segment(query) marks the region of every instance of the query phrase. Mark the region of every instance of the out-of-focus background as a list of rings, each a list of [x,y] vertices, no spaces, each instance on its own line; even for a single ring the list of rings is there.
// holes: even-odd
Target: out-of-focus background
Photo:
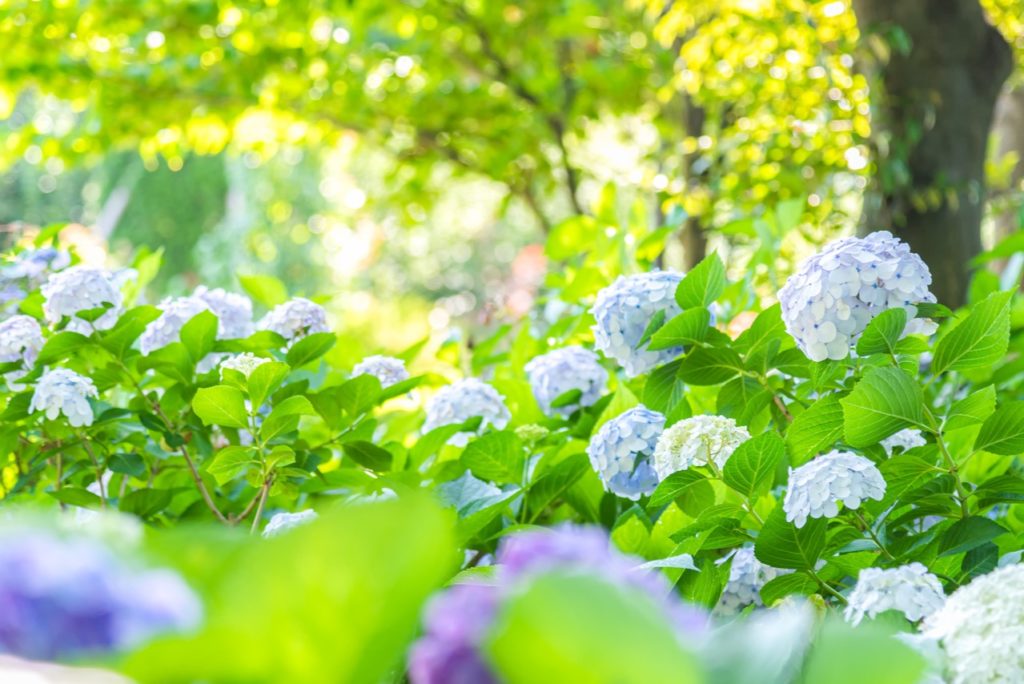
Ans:
[[[589,252],[605,254],[558,284],[586,296],[616,274],[611,255],[622,249],[663,267],[687,268],[716,247],[770,296],[795,259],[826,239],[862,228],[895,228],[931,265],[940,299],[956,306],[967,299],[965,265],[972,255],[1020,228],[1024,144],[1024,5],[1017,0],[892,3],[888,0],[665,0],[393,1],[165,0],[9,1],[0,4],[0,168],[0,219],[7,245],[54,221],[82,224],[71,232],[84,259],[122,258],[141,247],[164,252],[153,292],[180,293],[199,284],[239,288],[239,277],[272,302],[282,282],[291,294],[322,295],[337,318],[367,346],[399,347],[434,331],[491,324],[526,312],[542,290],[547,261]]]

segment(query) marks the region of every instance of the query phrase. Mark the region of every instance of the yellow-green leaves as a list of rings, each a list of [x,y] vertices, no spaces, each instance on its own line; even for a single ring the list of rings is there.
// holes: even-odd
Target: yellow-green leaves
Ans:
[[[234,387],[223,385],[218,385],[210,388],[202,388],[197,391],[192,403],[193,410],[202,421],[204,425],[216,425],[235,428],[248,428],[248,413],[245,406],[245,400],[241,391]]]
[[[946,371],[965,370],[987,366],[1001,360],[1006,353],[1009,341],[1011,292],[997,292],[990,295],[973,309],[968,316],[937,343],[931,371],[937,375]]]
[[[921,423],[923,418],[923,397],[921,387],[903,370],[893,367],[882,367],[869,370],[846,398],[839,399],[844,415],[844,431],[847,442],[854,447],[866,447],[874,444],[907,426]]]

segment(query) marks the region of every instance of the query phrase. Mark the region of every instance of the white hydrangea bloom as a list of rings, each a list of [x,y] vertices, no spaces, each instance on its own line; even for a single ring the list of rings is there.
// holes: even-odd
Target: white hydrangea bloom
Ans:
[[[999,684],[1024,681],[1024,565],[1017,564],[999,568],[988,574],[978,577],[949,596],[943,606],[925,619],[921,629],[925,637],[939,640],[947,657],[947,674],[951,684]]]
[[[379,355],[373,355],[365,358],[353,368],[352,376],[369,375],[376,377],[381,383],[382,389],[390,386],[406,380],[410,377],[403,361],[397,358]]]
[[[47,320],[51,323],[58,323],[65,315],[72,318],[66,329],[87,334],[94,330],[105,330],[114,326],[122,311],[122,295],[109,271],[78,265],[51,275],[41,289],[44,299],[43,310]],[[79,312],[101,307],[110,304],[109,309],[95,321],[90,323],[75,316]]]
[[[262,319],[259,325],[260,329],[276,332],[288,340],[292,341],[316,333],[329,332],[326,312],[323,307],[305,298],[297,297],[277,306]]]
[[[890,610],[900,610],[908,620],[916,622],[929,615],[942,606],[946,599],[939,579],[920,563],[914,562],[897,567],[885,569],[872,567],[861,570],[854,588],[847,597],[848,602],[845,612],[845,618],[854,625],[859,624],[865,616],[873,618],[880,613]]]
[[[207,306],[218,318],[218,330],[217,339],[239,339],[247,337],[253,332],[253,308],[251,300],[244,295],[228,292],[220,288],[210,289],[200,285],[194,292],[192,296],[204,302]]]
[[[664,311],[666,321],[682,312],[674,297],[676,288],[684,276],[680,273],[664,271],[646,273],[619,277],[614,283],[599,292],[591,312],[597,321],[593,328],[596,348],[620,364],[628,377],[635,377],[673,359],[681,353],[681,347],[655,351],[636,348],[652,319],[660,311]]]
[[[756,558],[752,547],[743,547],[736,550],[732,557],[729,579],[714,610],[718,613],[728,615],[736,614],[749,605],[762,606],[763,602],[760,593],[761,588],[768,582],[791,571],[779,569],[763,564]],[[726,562],[731,556],[726,556],[719,560],[718,565]]]
[[[882,500],[887,485],[879,470],[869,459],[852,453],[835,450],[827,454],[820,456],[797,468],[789,470],[789,478],[783,505],[787,520],[802,528],[809,518],[834,517],[838,515],[840,502],[850,509],[857,509],[865,499]]]
[[[568,415],[580,407],[593,405],[601,396],[608,380],[608,373],[599,363],[597,354],[580,346],[571,346],[557,349],[536,357],[526,364],[524,369],[527,374],[532,391],[541,409],[549,416],[557,414]],[[579,401],[561,408],[553,409],[550,403],[560,396],[572,390],[580,390],[581,394]]]
[[[442,388],[431,398],[426,407],[426,419],[423,426],[424,434],[440,426],[462,423],[474,417],[483,417],[478,433],[482,432],[489,424],[500,430],[506,427],[511,417],[510,413],[504,402],[504,397],[489,385],[475,378],[468,378],[456,382]],[[457,446],[465,446],[473,433],[458,432],[447,443]]]
[[[56,368],[43,374],[37,381],[30,405],[30,412],[45,411],[47,418],[54,421],[62,412],[72,427],[79,427],[91,425],[94,418],[92,409],[88,401],[88,397],[97,397],[97,389],[91,379],[64,368]]]
[[[295,513],[282,512],[274,515],[267,524],[263,531],[262,536],[265,538],[271,538],[285,533],[295,528],[312,522],[318,518],[316,511],[312,509],[308,509]]]
[[[223,370],[228,369],[235,370],[248,378],[257,367],[272,360],[264,357],[260,357],[248,352],[246,352],[225,358],[220,364],[221,374],[223,380]]]
[[[209,306],[202,300],[196,297],[178,297],[176,298],[167,298],[158,305],[162,312],[160,317],[150,323],[139,339],[139,347],[142,354],[147,355],[159,349],[179,340],[180,331],[184,325],[201,312],[209,310]]]
[[[659,481],[650,457],[654,452],[658,437],[664,428],[665,416],[639,405],[607,421],[590,440],[587,450],[591,465],[600,476],[606,490],[625,498],[635,500],[654,491]]]
[[[881,445],[889,456],[893,455],[895,448],[899,448],[905,451],[917,447],[926,445],[927,442],[920,430],[908,428],[899,431],[887,438],[881,441]]]
[[[60,270],[70,265],[71,259],[70,254],[66,251],[51,247],[44,247],[37,249],[27,249],[19,252],[12,263],[4,267],[2,271],[2,277],[9,279],[15,279],[26,278],[32,281],[37,281],[47,273]]]
[[[685,419],[673,425],[664,431],[659,438],[654,452],[653,463],[659,478],[663,479],[676,472],[713,463],[720,470],[738,446],[752,437],[747,429],[737,424],[733,419],[715,415],[701,415]]]
[[[24,315],[15,315],[0,323],[0,362],[5,363],[22,362],[27,366],[33,365],[44,343],[41,327],[34,318]]]
[[[779,299],[786,328],[803,352],[814,361],[846,358],[857,339],[871,320],[884,310],[903,306],[909,317],[915,314],[914,303],[937,301],[928,289],[932,277],[925,263],[902,242],[884,230],[862,237],[852,237],[836,240],[804,262],[779,291]],[[915,319],[908,323],[904,334],[933,333],[937,326],[930,320]]]

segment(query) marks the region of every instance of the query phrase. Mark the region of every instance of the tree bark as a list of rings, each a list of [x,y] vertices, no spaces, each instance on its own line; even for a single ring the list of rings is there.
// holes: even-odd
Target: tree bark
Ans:
[[[970,259],[981,251],[980,228],[985,197],[984,162],[995,102],[1012,66],[1011,48],[995,28],[988,23],[977,0],[854,0],[853,5],[866,46],[875,48],[873,91],[872,144],[876,169],[864,206],[863,231],[890,229],[926,261],[934,278],[931,288],[941,303],[954,307],[966,303]],[[879,49],[878,37],[887,38],[890,49]],[[909,49],[899,49],[900,44],[909,42]]]
[[[679,239],[683,249],[683,266],[686,273],[706,257],[707,242],[706,235],[700,216],[688,216],[679,232]],[[696,138],[703,135],[706,113],[704,109],[693,102],[691,98],[683,94],[683,126],[686,136]],[[706,174],[695,169],[695,162],[699,154],[695,153],[684,153],[682,166],[687,188],[700,186],[705,180]]]
[[[1013,188],[1018,188],[1024,179],[1024,86],[1019,86],[1005,89],[1000,96],[995,109],[995,118],[993,129],[996,139],[996,149],[995,156],[998,161],[1006,155],[1013,153],[1017,155],[1017,160],[1010,174],[1010,183]],[[1020,229],[1019,211],[1015,208],[1003,212],[995,217],[996,238],[997,242]]]

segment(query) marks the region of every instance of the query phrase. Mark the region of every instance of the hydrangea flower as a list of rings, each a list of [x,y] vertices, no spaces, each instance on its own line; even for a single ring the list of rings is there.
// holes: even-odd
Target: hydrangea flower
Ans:
[[[747,429],[737,424],[733,419],[715,415],[702,415],[685,419],[673,425],[664,431],[658,439],[653,458],[653,464],[659,478],[663,479],[675,472],[712,463],[720,470],[738,446],[751,437]]]
[[[62,412],[72,427],[79,427],[91,425],[94,418],[92,409],[87,397],[97,397],[97,389],[91,379],[64,368],[55,368],[44,373],[37,381],[30,405],[30,412],[45,411],[47,419],[55,420]]]
[[[462,423],[474,417],[483,417],[478,433],[479,435],[489,424],[500,430],[508,425],[511,415],[504,402],[504,397],[489,385],[475,378],[468,378],[456,382],[442,388],[431,398],[426,407],[426,419],[422,429],[424,433],[445,425]],[[468,432],[458,432],[447,443],[457,446],[465,446],[473,434]]]
[[[162,314],[148,325],[139,340],[139,347],[142,354],[147,355],[178,340],[182,327],[198,314],[209,310],[209,306],[202,300],[196,297],[165,298],[159,305]]]
[[[294,513],[281,512],[274,515],[267,524],[263,531],[263,538],[269,538],[274,537],[285,533],[295,528],[312,522],[318,518],[316,511],[312,509],[309,509]]]
[[[654,491],[659,481],[658,476],[651,462],[651,458],[665,423],[665,416],[639,405],[607,421],[590,440],[587,451],[592,466],[602,479],[606,490],[628,499],[635,500]]]
[[[682,348],[674,348],[657,351],[637,347],[652,319],[659,311],[663,311],[667,320],[682,312],[674,297],[675,291],[683,276],[679,273],[667,271],[666,270],[620,277],[613,283],[599,292],[591,312],[597,321],[593,328],[596,347],[608,357],[618,362],[623,368],[627,377],[635,377],[675,358],[681,353]]]
[[[813,361],[846,359],[851,348],[870,321],[884,310],[902,306],[910,318],[916,314],[913,304],[937,301],[928,289],[932,277],[925,263],[902,242],[884,230],[862,237],[852,237],[836,240],[804,262],[778,292],[785,327],[802,351]],[[908,323],[904,334],[931,333],[936,329],[934,322],[918,319]]]
[[[259,325],[260,329],[276,332],[289,341],[294,341],[311,334],[329,332],[326,312],[323,307],[305,298],[297,297],[277,306],[263,317]]]
[[[835,450],[827,454],[820,456],[797,468],[791,468],[783,507],[788,521],[794,522],[797,527],[804,527],[808,518],[834,517],[838,515],[840,502],[850,509],[857,509],[865,499],[882,500],[887,485],[877,467],[868,459],[852,453]]]
[[[859,624],[865,616],[872,618],[880,613],[890,610],[899,610],[910,620],[915,622],[929,615],[942,606],[946,598],[938,578],[921,563],[914,562],[897,567],[885,569],[872,567],[861,570],[854,588],[847,597],[848,602],[844,615],[854,625]]]
[[[244,295],[228,292],[220,288],[212,289],[201,286],[194,291],[193,296],[203,302],[218,317],[218,340],[247,338],[253,331],[253,309],[251,300]]]
[[[41,327],[34,318],[24,315],[15,315],[0,323],[0,362],[5,363],[21,362],[28,366],[33,365],[44,343]]]
[[[0,532],[0,607],[0,651],[30,658],[50,660],[131,649],[161,632],[192,629],[201,619],[201,603],[178,575],[168,570],[140,570],[117,558],[99,541],[91,537],[61,538],[44,529],[12,528]]]
[[[736,614],[749,605],[762,606],[763,602],[760,593],[761,588],[768,582],[791,571],[778,569],[761,563],[755,556],[753,547],[743,547],[736,550],[732,555],[729,578],[716,607],[716,612],[727,615]],[[724,563],[731,557],[727,556],[717,562]]]
[[[626,556],[614,548],[605,532],[597,528],[566,525],[558,528],[526,531],[504,537],[498,549],[495,585],[461,584],[448,589],[429,603],[424,620],[425,633],[414,645],[409,657],[409,675],[411,684],[483,684],[499,681],[480,654],[480,646],[486,638],[504,599],[537,576],[554,571],[596,575],[614,584],[631,588],[648,596],[664,609],[666,617],[682,636],[698,638],[706,634],[707,614],[680,602],[672,592],[671,585],[662,574],[638,567],[638,560]]]
[[[1024,681],[1024,650],[1020,647],[1024,640],[1024,565],[1016,564],[999,568],[990,573],[976,578],[950,595],[943,606],[926,618],[921,628],[924,636],[939,641],[948,660],[947,669],[950,684],[998,684]]]
[[[524,366],[533,393],[541,409],[549,416],[557,414],[568,415],[579,408],[592,405],[601,397],[608,378],[608,373],[599,363],[595,353],[579,346],[571,346],[554,350],[534,358]],[[578,401],[560,408],[552,408],[551,403],[560,396],[572,390],[579,390],[581,395]]]
[[[3,277],[10,280],[25,278],[33,282],[37,282],[47,273],[63,269],[70,265],[71,260],[70,253],[50,246],[37,249],[27,249],[19,252],[12,263],[3,268],[2,273]]]
[[[887,438],[881,441],[881,445],[884,449],[888,456],[892,456],[897,447],[904,451],[921,446],[925,446],[927,442],[920,430],[908,428],[899,431]]]
[[[409,374],[403,361],[397,358],[378,355],[373,355],[365,358],[353,368],[352,376],[371,375],[379,380],[383,389],[390,386],[409,379]]]
[[[264,357],[260,357],[248,352],[244,352],[224,359],[220,364],[222,378],[224,369],[235,370],[248,378],[257,367],[272,360]]]
[[[105,330],[114,326],[122,311],[122,295],[109,271],[78,265],[57,273],[51,274],[41,288],[41,292],[44,298],[43,311],[48,322],[56,324],[65,316],[72,318],[66,329],[87,334],[94,330]],[[110,305],[108,310],[91,323],[75,316],[80,312]]]

